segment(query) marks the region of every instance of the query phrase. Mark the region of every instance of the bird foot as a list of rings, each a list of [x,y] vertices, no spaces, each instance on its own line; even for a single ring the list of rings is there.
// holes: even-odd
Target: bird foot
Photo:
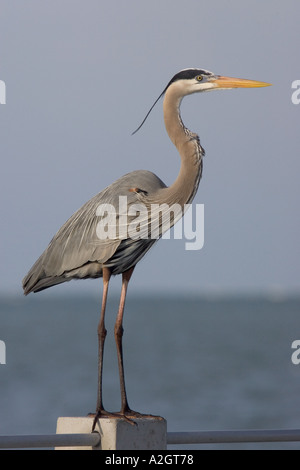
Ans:
[[[141,413],[128,408],[124,411],[121,410],[119,413],[115,413],[119,416],[122,417],[126,420],[129,421],[134,424],[138,424],[132,420],[136,419],[149,418],[161,419],[161,417],[156,415],[146,414]]]
[[[96,426],[99,419],[102,418],[121,418],[125,420],[127,422],[132,425],[136,425],[136,423],[131,419],[127,416],[127,412],[121,412],[123,411],[117,412],[109,412],[103,409],[102,409],[100,410],[99,410],[95,413],[89,413],[88,416],[93,417],[94,417],[92,428],[92,432],[94,432]],[[139,413],[138,413],[134,415],[134,417],[138,417]],[[131,409],[130,412],[131,414]]]
[[[96,413],[89,413],[88,416],[90,417],[94,417],[92,428],[92,432],[94,432],[98,421],[101,418],[117,418],[116,413],[107,412],[106,410],[102,409],[98,410],[97,409]]]
[[[102,418],[121,418],[125,420],[127,422],[132,425],[137,425],[137,424],[134,420],[134,419],[141,418],[161,418],[158,416],[156,416],[148,414],[143,414],[132,410],[128,408],[126,410],[122,410],[119,412],[109,412],[103,409],[99,410],[95,413],[89,413],[88,416],[93,417],[94,417],[92,429],[92,432],[94,432],[96,426],[99,419]]]
[[[124,411],[120,411],[120,415],[125,417],[133,419],[134,418],[141,418],[145,416],[147,416],[135,411],[132,410],[128,408]]]

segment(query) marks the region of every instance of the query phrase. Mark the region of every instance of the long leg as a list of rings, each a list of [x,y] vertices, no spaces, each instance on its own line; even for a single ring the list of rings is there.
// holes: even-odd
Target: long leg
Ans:
[[[102,394],[102,383],[103,365],[103,361],[104,345],[107,332],[105,325],[105,315],[109,283],[111,275],[109,268],[103,267],[103,291],[101,313],[100,320],[98,326],[98,385],[97,400],[96,415],[94,421],[93,430],[95,426],[98,419],[105,410],[104,410]]]
[[[130,279],[134,269],[134,267],[122,274],[122,287],[119,308],[114,330],[115,338],[117,349],[119,372],[120,379],[121,399],[121,414],[124,415],[131,411],[128,404],[126,390],[125,385],[125,381],[123,359],[122,339],[123,335],[123,319],[125,303],[128,285]]]

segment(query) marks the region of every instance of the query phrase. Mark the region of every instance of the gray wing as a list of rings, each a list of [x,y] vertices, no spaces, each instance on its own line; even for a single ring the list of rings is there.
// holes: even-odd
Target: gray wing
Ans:
[[[151,172],[139,170],[125,175],[84,204],[78,211],[74,213],[55,235],[46,249],[36,262],[23,280],[23,287],[25,295],[31,292],[37,292],[51,286],[74,279],[92,278],[101,277],[103,265],[110,266],[113,274],[119,274],[137,263],[153,244],[156,240],[132,240],[128,238],[119,238],[118,233],[115,239],[100,239],[96,232],[100,218],[97,214],[98,209],[100,205],[112,205],[115,209],[116,218],[113,220],[118,220],[119,215],[119,196],[127,196],[128,206],[141,201],[137,192],[131,190],[136,187],[151,196],[158,190],[167,186],[156,176]],[[111,218],[111,224],[115,223]]]

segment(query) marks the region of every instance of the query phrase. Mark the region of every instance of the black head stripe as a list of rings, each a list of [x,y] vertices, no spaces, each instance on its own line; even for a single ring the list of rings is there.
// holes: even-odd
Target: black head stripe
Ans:
[[[208,76],[212,75],[211,72],[205,71],[207,70],[197,69],[187,69],[179,72],[172,78],[168,85],[168,86],[172,83],[179,80],[193,79],[194,78],[198,75],[201,75]]]

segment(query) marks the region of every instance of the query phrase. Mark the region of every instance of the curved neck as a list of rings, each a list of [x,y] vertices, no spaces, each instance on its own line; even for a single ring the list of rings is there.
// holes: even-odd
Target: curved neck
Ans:
[[[201,147],[198,135],[193,133],[186,128],[181,120],[180,111],[180,105],[182,100],[182,96],[177,88],[172,86],[167,89],[163,103],[164,119],[167,132],[171,140],[178,150],[181,158],[181,164],[180,171],[176,180],[171,186],[165,189],[164,197],[171,203],[178,203],[182,205],[190,203],[193,199],[198,188],[202,172],[202,158],[204,155],[204,149]]]

